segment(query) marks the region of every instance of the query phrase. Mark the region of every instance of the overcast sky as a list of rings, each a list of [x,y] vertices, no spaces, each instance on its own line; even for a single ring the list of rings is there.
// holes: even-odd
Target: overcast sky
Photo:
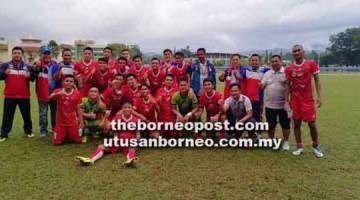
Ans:
[[[138,44],[144,52],[159,52],[165,48],[184,47],[189,44],[192,50],[198,47],[206,47],[208,51],[239,52],[252,49],[281,48],[290,48],[293,43],[300,43],[309,48],[317,44],[327,45],[329,35],[342,31],[349,27],[360,26],[360,0],[354,0],[30,0],[0,0],[0,35],[9,40],[31,35],[44,40],[54,39],[61,43],[72,43],[76,39],[92,39],[98,43],[119,42],[130,44]]]

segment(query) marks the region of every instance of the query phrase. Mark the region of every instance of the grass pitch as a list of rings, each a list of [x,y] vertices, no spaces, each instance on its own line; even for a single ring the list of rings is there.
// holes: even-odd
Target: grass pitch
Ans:
[[[100,141],[93,141],[83,145],[68,144],[56,147],[52,146],[50,138],[39,138],[37,101],[33,91],[32,104],[32,115],[35,138],[25,138],[22,129],[22,121],[19,110],[17,110],[13,127],[8,141],[0,144],[0,199],[360,199],[360,161],[359,157],[360,147],[360,130],[358,126],[360,117],[360,94],[358,90],[360,83],[360,75],[322,75],[323,106],[318,112],[318,124],[321,146],[325,153],[325,157],[321,159],[315,158],[311,153],[311,142],[307,126],[303,124],[303,135],[305,147],[305,153],[299,157],[292,156],[289,152],[281,152],[268,149],[257,149],[253,150],[237,149],[139,149],[140,160],[137,169],[125,169],[121,165],[125,158],[122,154],[109,155],[90,167],[82,167],[75,160],[75,155],[89,155],[95,148]],[[295,143],[292,131],[290,141],[293,149]],[[3,97],[0,101],[0,111],[2,115]],[[281,136],[279,130],[276,135]]]

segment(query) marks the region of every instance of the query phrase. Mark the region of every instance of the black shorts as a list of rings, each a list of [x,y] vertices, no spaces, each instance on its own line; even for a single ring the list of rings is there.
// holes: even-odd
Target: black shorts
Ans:
[[[277,109],[267,108],[265,109],[267,121],[269,124],[270,128],[274,128],[276,126],[278,118],[280,124],[283,129],[290,129],[290,118],[288,118],[287,113],[284,109]]]

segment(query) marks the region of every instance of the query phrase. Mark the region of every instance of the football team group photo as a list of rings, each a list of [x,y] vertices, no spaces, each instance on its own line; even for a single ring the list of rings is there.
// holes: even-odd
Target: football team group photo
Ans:
[[[265,199],[359,199],[360,174],[358,121],[360,116],[359,95],[356,88],[360,83],[360,50],[359,3],[353,0],[339,1],[308,1],[290,2],[279,0],[271,3],[263,1],[167,1],[139,2],[135,1],[73,2],[60,0],[51,4],[44,1],[2,3],[9,8],[0,14],[1,27],[0,38],[0,165],[1,199]]]

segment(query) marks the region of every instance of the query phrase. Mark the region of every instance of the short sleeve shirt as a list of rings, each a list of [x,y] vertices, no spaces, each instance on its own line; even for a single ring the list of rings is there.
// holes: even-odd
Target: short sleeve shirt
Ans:
[[[192,98],[189,97],[188,94],[184,95],[181,95],[179,91],[172,96],[171,103],[173,105],[177,105],[180,113],[183,115],[185,115],[193,110],[197,105],[198,101],[196,97],[195,96]]]
[[[267,108],[278,109],[283,109],[285,101],[285,89],[286,83],[285,70],[286,69],[282,68],[277,72],[273,71],[275,70],[270,70],[266,72],[263,78],[261,83],[265,86],[265,90],[266,94],[265,104]]]
[[[245,109],[246,111],[250,111],[252,110],[252,106],[251,102],[249,98],[243,95],[240,95],[240,98],[237,100],[232,97],[227,98],[224,103],[226,105],[231,106],[229,107],[233,107],[237,104],[236,103],[241,101],[244,102]]]
[[[215,115],[219,113],[221,107],[218,102],[222,99],[222,95],[220,92],[216,91],[214,91],[213,95],[210,96],[209,97],[205,91],[201,93],[199,99],[199,108],[206,108],[206,112],[208,117],[214,116]]]
[[[73,88],[72,92],[64,94],[59,97],[58,96],[57,102],[56,123],[62,126],[73,126],[77,125],[77,107],[81,102],[81,96],[79,92]],[[58,92],[62,89],[58,89],[54,91],[54,93]]]
[[[290,81],[291,81],[291,98],[294,99],[304,101],[313,101],[312,88],[312,76],[319,73],[320,72],[319,67],[313,60],[304,60],[302,64],[298,65],[294,63],[290,64],[285,70],[286,79]]]
[[[100,102],[92,103],[89,101],[88,97],[84,97],[83,99],[82,97],[82,103],[80,105],[81,109],[83,109],[85,113],[95,113],[97,117],[96,117],[95,121],[97,119],[100,119],[103,114],[105,113],[106,109],[106,107],[100,105]]]

